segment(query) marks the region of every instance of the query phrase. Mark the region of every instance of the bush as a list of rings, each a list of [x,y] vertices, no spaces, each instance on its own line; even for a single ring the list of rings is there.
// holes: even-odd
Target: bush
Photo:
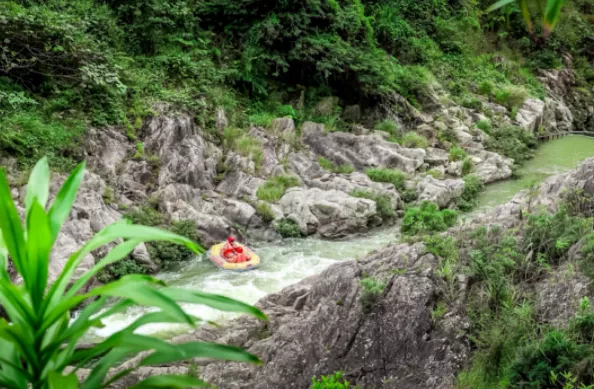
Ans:
[[[490,130],[490,136],[486,143],[488,149],[495,151],[505,156],[513,159],[518,165],[533,157],[533,149],[537,147],[537,142],[533,133],[521,127],[511,126],[504,126],[504,127]]]
[[[449,160],[452,161],[461,161],[467,157],[467,152],[466,154],[465,150],[460,147],[456,146],[452,146],[450,149],[449,154]]]
[[[300,181],[297,177],[293,176],[283,175],[285,176],[277,176],[269,178],[266,182],[259,187],[257,191],[257,195],[258,199],[265,201],[272,202],[276,202],[280,200],[284,194],[287,189],[291,187],[295,187],[300,185]]]
[[[392,120],[388,119],[385,120],[381,122],[380,122],[375,125],[375,130],[377,131],[381,131],[385,132],[389,134],[391,138],[396,139],[400,139],[402,136],[402,131],[396,122]]]
[[[369,199],[374,201],[376,205],[377,214],[383,219],[389,219],[395,217],[396,215],[395,211],[392,205],[392,199],[387,195],[378,193],[372,190],[356,189],[349,193],[353,197]]]
[[[516,86],[506,86],[502,88],[495,91],[495,100],[497,103],[506,107],[511,111],[515,108],[520,108],[523,104],[525,100],[529,97],[529,94],[525,88]]]
[[[276,115],[272,113],[266,113],[260,113],[254,114],[249,116],[249,123],[253,125],[267,129],[271,128],[273,122],[275,118],[276,120]]]
[[[167,342],[146,335],[140,336],[134,332],[140,325],[175,323],[195,326],[199,319],[185,312],[179,303],[192,303],[232,312],[245,313],[264,319],[265,315],[256,308],[228,298],[167,286],[164,282],[145,275],[128,275],[107,285],[97,286],[87,293],[81,291],[101,270],[126,258],[138,244],[151,241],[182,244],[196,254],[204,250],[188,239],[156,228],[136,225],[123,221],[116,222],[102,230],[66,260],[66,264],[53,282],[49,280],[49,257],[62,225],[68,218],[84,173],[84,163],[75,169],[62,187],[46,213],[50,179],[48,160],[42,159],[33,169],[27,187],[25,210],[27,223],[22,225],[5,176],[0,172],[0,218],[1,241],[0,258],[1,265],[0,279],[4,292],[0,294],[0,301],[5,311],[4,323],[10,336],[3,339],[3,357],[0,366],[8,386],[16,388],[38,387],[95,388],[106,382],[108,372],[122,364],[120,360],[142,354],[143,365],[154,365],[165,361],[176,363],[199,357],[246,362],[259,363],[258,358],[236,347],[193,342],[177,344],[174,348]],[[105,309],[108,298],[117,307],[135,308],[141,305],[146,307],[152,312],[113,334],[109,340],[92,345],[82,352],[80,347],[91,329],[101,325],[100,320],[112,320],[114,314],[121,314],[121,309]],[[179,389],[204,386],[204,382],[193,376],[150,376],[137,384],[142,387],[160,386]],[[79,267],[90,252],[111,244],[115,245],[97,264],[87,271]],[[84,366],[91,361],[96,361],[92,372],[81,384],[71,366]],[[6,269],[9,255],[17,275],[22,281],[14,285]],[[108,379],[115,384],[128,376],[131,371],[126,371]],[[79,309],[77,316],[70,314],[74,309]],[[78,278],[74,278],[76,271],[80,271]]]
[[[464,189],[462,194],[458,202],[458,208],[463,211],[467,212],[471,210],[477,205],[480,194],[484,186],[481,180],[477,176],[473,175],[468,175],[463,178],[464,182]]]
[[[367,277],[360,280],[360,284],[363,289],[361,294],[360,301],[364,313],[369,313],[379,298],[383,294],[386,284],[385,282],[377,280],[375,277]]]
[[[440,210],[436,204],[428,201],[423,201],[419,207],[412,207],[407,209],[401,225],[401,232],[405,235],[415,235],[430,234],[444,231],[457,223],[457,212],[448,209]]]
[[[556,213],[552,215],[546,212],[538,212],[529,215],[525,228],[524,248],[527,252],[532,250],[545,256],[550,263],[556,263],[567,254],[572,245],[576,243],[583,237],[590,233],[592,229],[591,220],[585,219],[569,215],[566,207],[561,207]]]
[[[348,164],[335,165],[333,162],[323,157],[319,157],[318,161],[321,167],[326,170],[333,173],[344,174],[349,174],[353,172],[354,172],[354,167],[352,165]]]
[[[428,145],[428,141],[425,137],[414,132],[409,132],[407,133],[406,133],[403,139],[402,144],[404,147],[411,148],[426,148]]]
[[[470,157],[466,157],[463,161],[461,171],[462,171],[462,175],[465,176],[469,174],[472,170],[473,166],[472,158]]]
[[[332,375],[326,376],[321,376],[319,380],[314,377],[312,379],[312,385],[309,389],[347,389],[351,388],[351,384],[347,380],[343,378],[343,372],[336,372]],[[357,386],[352,389],[361,389]]]
[[[491,122],[488,120],[481,120],[476,123],[477,128],[488,134],[489,134],[491,127]]]
[[[268,223],[272,222],[275,218],[275,215],[271,208],[269,204],[265,202],[259,202],[256,206],[255,208],[257,213],[260,217],[264,223]]]
[[[372,168],[365,171],[365,172],[370,179],[375,182],[392,183],[397,190],[401,191],[405,189],[406,174],[399,170],[383,168]]]
[[[304,237],[299,226],[296,222],[290,219],[284,218],[277,221],[274,226],[276,231],[284,238],[297,238]]]

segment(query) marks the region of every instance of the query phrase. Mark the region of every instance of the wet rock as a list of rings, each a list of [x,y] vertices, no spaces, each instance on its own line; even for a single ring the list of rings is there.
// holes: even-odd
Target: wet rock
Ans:
[[[285,217],[296,222],[304,235],[310,235],[318,232],[322,237],[333,238],[343,237],[350,233],[366,230],[371,222],[376,218],[376,206],[374,201],[352,197],[343,192],[335,190],[325,191],[315,188],[310,189],[290,188],[279,202]]]
[[[438,180],[427,174],[419,183],[417,187],[417,192],[419,195],[418,201],[428,200],[437,204],[442,208],[445,208],[454,203],[462,194],[464,190],[464,181],[461,179],[456,179]]]

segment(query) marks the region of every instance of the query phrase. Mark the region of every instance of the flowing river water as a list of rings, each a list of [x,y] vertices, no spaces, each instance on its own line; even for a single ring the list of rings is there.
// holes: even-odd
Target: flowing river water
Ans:
[[[385,246],[398,240],[398,227],[393,227],[372,231],[366,234],[339,241],[326,241],[315,238],[292,240],[285,240],[281,242],[254,244],[253,248],[258,252],[263,260],[262,265],[259,269],[243,273],[236,273],[220,271],[207,258],[197,258],[174,271],[161,273],[158,277],[171,285],[224,295],[252,304],[268,294],[276,292],[289,285],[308,277],[319,273],[333,263],[365,256],[368,252]],[[487,186],[480,199],[479,209],[484,209],[505,203],[520,191],[542,181],[549,176],[574,169],[583,159],[594,155],[594,138],[578,136],[569,136],[541,145],[535,156],[521,168],[519,179],[505,181]],[[104,327],[96,331],[88,340],[92,341],[107,336],[124,327],[147,312],[147,308],[137,307],[115,316],[104,322]],[[224,313],[196,305],[183,306],[189,313],[206,320],[214,321],[220,323],[233,318],[234,314]],[[148,333],[168,338],[189,329],[173,325],[150,325],[141,328],[139,332]]]

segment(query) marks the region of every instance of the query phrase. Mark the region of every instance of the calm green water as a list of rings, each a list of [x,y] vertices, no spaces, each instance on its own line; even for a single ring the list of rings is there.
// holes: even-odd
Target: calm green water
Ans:
[[[326,241],[314,238],[262,244],[252,246],[262,257],[262,265],[258,270],[242,273],[222,272],[205,258],[197,258],[175,271],[159,274],[160,278],[175,286],[225,295],[252,304],[268,294],[276,292],[307,277],[318,274],[333,263],[364,256],[370,251],[383,247],[398,239],[398,227],[392,227],[342,241]],[[522,168],[522,178],[494,184],[487,187],[479,202],[482,209],[505,203],[518,192],[529,187],[533,182],[540,182],[551,175],[573,169],[584,159],[594,155],[594,138],[571,136],[552,141],[541,146],[535,157]],[[123,328],[148,311],[144,307],[135,307],[104,322],[105,327],[97,330],[88,340],[90,341],[105,337]],[[233,314],[219,312],[202,306],[194,305],[184,305],[186,311],[203,319],[220,323],[233,318]],[[150,325],[138,329],[142,333],[149,333],[164,337],[168,337],[188,331],[188,328],[171,325]]]
[[[569,171],[574,169],[586,158],[594,156],[594,138],[579,136],[568,136],[555,140],[553,140],[540,146],[536,153],[534,158],[526,162],[524,166],[519,170],[520,178],[518,179],[504,181],[488,185],[480,197],[478,210],[482,210],[505,203],[510,200],[520,191],[529,188],[532,184],[542,182],[549,176]]]

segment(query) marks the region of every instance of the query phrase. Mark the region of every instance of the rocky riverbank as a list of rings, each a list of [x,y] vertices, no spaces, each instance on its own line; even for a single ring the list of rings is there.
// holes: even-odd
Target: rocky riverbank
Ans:
[[[193,340],[217,341],[243,347],[262,358],[264,366],[196,360],[200,376],[220,388],[307,388],[312,377],[342,370],[351,382],[370,388],[448,388],[454,386],[458,374],[470,365],[476,347],[469,339],[473,326],[469,308],[480,292],[478,275],[469,276],[468,267],[472,261],[467,255],[479,244],[469,237],[460,248],[461,270],[448,277],[444,275],[444,258],[424,242],[396,244],[369,255],[363,259],[333,265],[322,273],[262,299],[258,304],[270,318],[265,322],[243,316],[220,328],[206,327],[194,333],[176,338],[173,342]],[[581,215],[587,215],[594,193],[594,158],[586,160],[575,172],[550,178],[535,191],[521,193],[510,202],[487,212],[448,232],[443,236],[460,237],[481,227],[512,232],[521,243],[529,239],[524,233],[528,230],[527,217],[529,210],[544,210],[553,213],[569,201],[568,194],[580,192]],[[549,325],[566,328],[578,310],[583,297],[593,296],[588,277],[578,270],[584,240],[580,237],[565,251],[569,254],[542,272],[517,285],[516,293],[532,300],[536,325]],[[137,378],[163,372],[187,372],[189,365],[155,368],[140,368]],[[363,280],[373,280],[381,285],[381,292],[371,295]],[[135,358],[121,367],[126,368],[135,364]]]
[[[293,234],[304,236],[317,234],[325,238],[340,238],[394,220],[380,212],[377,197],[388,198],[392,209],[402,210],[405,203],[416,199],[434,201],[442,207],[453,207],[464,190],[463,174],[476,175],[484,184],[512,177],[513,160],[493,151],[493,136],[478,128],[487,123],[495,129],[515,125],[531,131],[562,131],[589,125],[592,115],[571,88],[573,80],[571,70],[543,72],[543,82],[549,86],[549,97],[544,101],[527,99],[512,121],[506,108],[484,101],[483,112],[454,105],[437,103],[441,96],[436,92],[434,110],[421,113],[404,99],[395,96],[389,108],[382,107],[381,116],[397,123],[402,133],[422,138],[422,144],[395,143],[388,132],[370,130],[362,124],[355,125],[352,132],[329,132],[320,124],[305,122],[297,129],[291,118],[277,118],[269,128],[252,127],[246,134],[235,133],[254,150],[237,144],[232,131],[227,131],[227,119],[223,109],[217,111],[216,131],[208,131],[197,126],[192,117],[163,105],[155,107],[155,114],[143,123],[136,143],[129,140],[120,128],[91,129],[85,139],[84,154],[90,168],[75,206],[75,214],[66,225],[54,253],[56,267],[78,246],[99,230],[133,209],[147,205],[157,210],[168,223],[183,219],[195,223],[198,240],[206,247],[233,233],[244,239],[279,240],[279,223],[289,225]],[[397,170],[403,179],[396,186],[389,182],[377,182],[364,173],[371,168]],[[142,246],[131,259],[148,272],[156,272],[161,264]],[[277,198],[263,200],[258,190],[273,181],[272,186],[290,177],[290,187],[281,187]],[[352,107],[345,112],[356,112],[355,122],[365,123],[379,115],[378,107],[366,113]],[[331,109],[336,99],[320,101],[319,110]],[[14,198],[22,198],[24,191],[13,191]],[[464,159],[452,154],[454,144]],[[18,181],[18,170],[12,169],[14,183]],[[103,254],[95,253],[89,265]],[[505,152],[506,143],[501,143],[498,150]]]

